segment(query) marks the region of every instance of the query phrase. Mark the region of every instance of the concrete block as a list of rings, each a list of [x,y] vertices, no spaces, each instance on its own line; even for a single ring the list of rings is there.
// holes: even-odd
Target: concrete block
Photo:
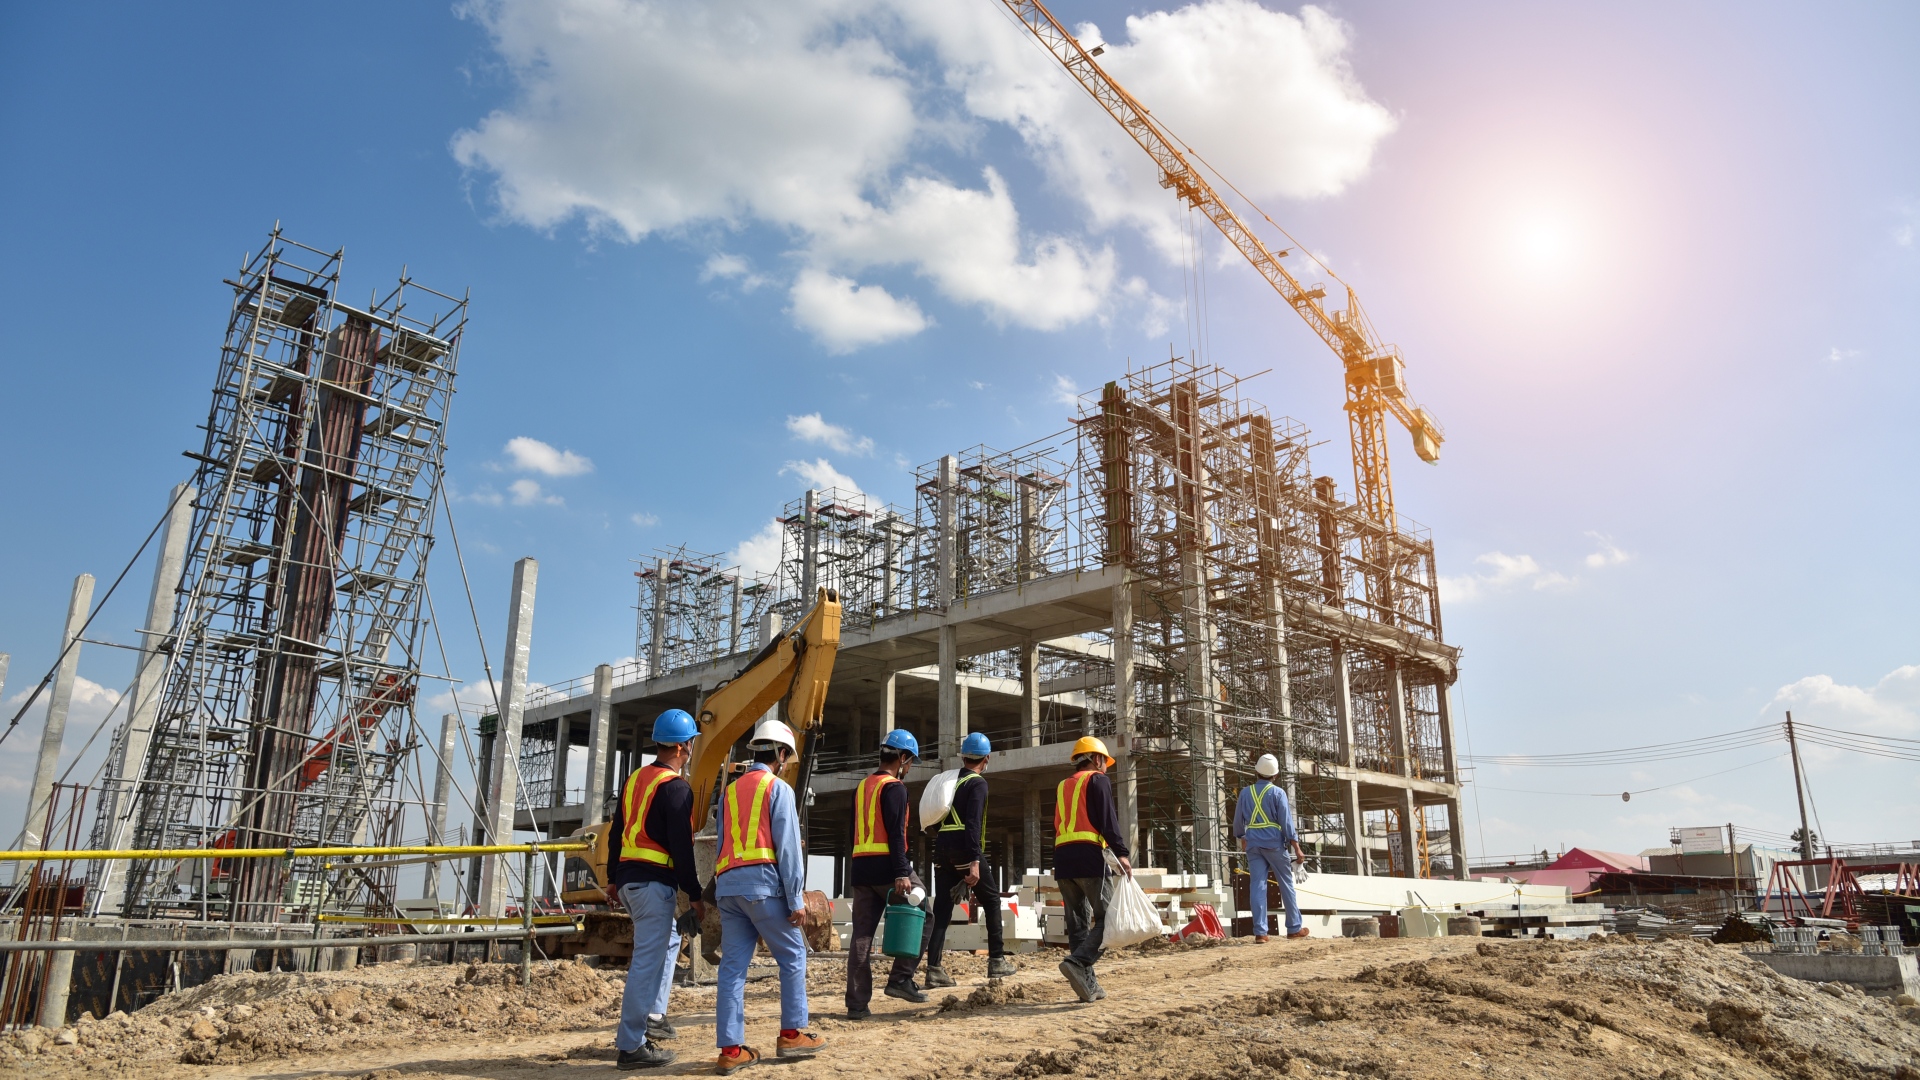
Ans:
[[[1888,998],[1903,994],[1920,998],[1920,971],[1914,955],[1880,956],[1829,953],[1807,954],[1772,953],[1751,953],[1752,957],[1784,976],[1807,981],[1844,983],[1855,987],[1872,996]]]
[[[1342,936],[1353,938],[1367,937],[1376,938],[1381,936],[1379,920],[1371,915],[1362,917],[1347,917],[1342,919],[1341,924]]]
[[[1446,919],[1446,936],[1469,936],[1478,937],[1482,935],[1481,920],[1472,916],[1457,916]]]

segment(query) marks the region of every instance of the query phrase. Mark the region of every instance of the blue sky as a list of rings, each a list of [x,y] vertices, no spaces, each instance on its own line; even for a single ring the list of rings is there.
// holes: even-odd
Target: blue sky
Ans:
[[[1065,426],[1061,387],[1083,390],[1206,329],[1210,360],[1252,374],[1250,393],[1319,433],[1316,466],[1350,488],[1336,363],[1269,291],[1204,233],[1208,304],[1184,306],[1180,214],[1108,120],[987,1],[917,6],[878,0],[635,5],[584,0],[560,7],[7,5],[0,16],[0,365],[1,649],[14,657],[3,700],[14,703],[51,662],[72,575],[114,575],[191,468],[229,298],[220,282],[278,219],[304,243],[345,247],[348,293],[388,284],[403,264],[428,285],[473,294],[449,468],[484,627],[498,648],[512,558],[542,560],[532,676],[558,683],[632,650],[632,560],[669,544],[734,551],[824,464],[880,498],[909,501],[911,466],[975,443],[1012,447]],[[1180,9],[1060,2],[1063,21],[1096,20],[1113,68],[1141,98],[1359,291],[1382,335],[1406,349],[1413,390],[1448,426],[1445,462],[1426,469],[1396,440],[1398,506],[1434,531],[1448,584],[1447,638],[1465,649],[1459,702],[1478,753],[1589,750],[1725,731],[1779,718],[1920,738],[1913,494],[1920,78],[1909,61],[1920,19],[1903,5],[1625,5],[1587,11],[1513,4],[1281,6],[1222,0]],[[1610,791],[1675,783],[1768,756],[1758,752],[1583,775],[1480,769],[1469,845],[1501,853],[1580,843],[1638,851],[1676,827],[1730,821],[1783,833],[1795,823],[1782,761],[1613,802],[1526,791]],[[1920,816],[1912,765],[1817,752],[1809,766],[1826,834],[1865,842]],[[126,653],[89,647],[70,742],[76,746],[130,674]],[[0,749],[0,813],[15,818],[39,725],[33,714]],[[148,571],[139,567],[94,633],[131,642]],[[455,674],[481,677],[470,632],[448,616]],[[442,612],[455,608],[459,580],[443,556],[433,571]]]

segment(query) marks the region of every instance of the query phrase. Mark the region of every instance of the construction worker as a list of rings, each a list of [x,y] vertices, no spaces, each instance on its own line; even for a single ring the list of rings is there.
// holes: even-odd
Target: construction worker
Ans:
[[[932,928],[926,951],[928,965],[925,981],[928,988],[955,986],[942,963],[945,938],[955,905],[969,895],[985,920],[989,956],[987,974],[990,979],[1014,975],[1017,967],[1005,957],[999,886],[991,866],[983,866],[982,842],[989,786],[984,776],[991,752],[990,739],[982,732],[971,732],[961,744],[962,761],[950,809],[940,823],[935,839],[935,884]]]
[[[872,974],[870,953],[878,926],[889,903],[910,904],[909,894],[924,887],[909,859],[908,796],[904,778],[918,758],[918,743],[910,732],[894,728],[882,741],[877,769],[861,781],[854,794],[853,835],[848,877],[852,908],[852,925],[848,956],[845,1000],[848,1020],[861,1021],[871,1015]],[[884,994],[913,1003],[926,1003],[927,995],[913,984],[919,957],[894,957]]]
[[[750,741],[753,764],[728,786],[721,800],[714,886],[722,927],[722,957],[717,976],[716,1017],[717,1073],[725,1075],[760,1062],[761,1053],[744,1044],[744,999],[747,970],[757,944],[764,941],[778,967],[781,996],[781,1024],[776,1055],[782,1059],[812,1056],[826,1044],[822,1037],[808,1031],[804,886],[804,857],[794,790],[776,774],[788,766],[798,749],[791,727],[771,718],[757,724]]]
[[[696,918],[705,912],[692,848],[692,788],[681,775],[691,758],[691,744],[699,732],[693,717],[683,710],[669,709],[657,717],[652,729],[654,761],[630,774],[609,823],[608,843],[618,845],[609,869],[611,892],[633,919],[633,948],[615,1041],[620,1069],[664,1066],[676,1060],[677,1054],[656,1044],[677,1034],[666,1014],[673,975],[681,945],[676,923],[676,891],[686,894]]]
[[[1303,938],[1308,935],[1298,905],[1289,851],[1295,859],[1303,859],[1286,793],[1273,779],[1279,773],[1279,763],[1273,754],[1264,754],[1256,761],[1256,772],[1260,779],[1240,791],[1232,833],[1242,839],[1249,863],[1251,908],[1255,944],[1268,943],[1268,876],[1271,872],[1280,885],[1287,938]]]
[[[1070,953],[1058,967],[1083,1003],[1106,997],[1097,980],[1093,967],[1101,955],[1108,899],[1106,852],[1111,849],[1123,874],[1131,876],[1130,853],[1120,826],[1111,783],[1106,774],[1115,762],[1102,740],[1090,736],[1079,739],[1071,749],[1074,773],[1057,787],[1053,871],[1064,909]]]

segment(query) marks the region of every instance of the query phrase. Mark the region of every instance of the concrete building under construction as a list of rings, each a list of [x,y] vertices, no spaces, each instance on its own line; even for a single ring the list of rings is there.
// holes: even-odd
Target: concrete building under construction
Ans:
[[[1459,653],[1444,642],[1431,537],[1405,519],[1383,525],[1339,497],[1332,479],[1312,473],[1305,429],[1241,395],[1238,378],[1178,358],[1130,373],[1086,398],[1066,431],[1010,452],[972,448],[920,467],[912,508],[881,504],[859,493],[811,491],[785,509],[783,557],[773,574],[756,576],[682,548],[640,569],[635,658],[529,696],[519,734],[520,828],[558,836],[605,818],[607,801],[643,749],[652,718],[669,706],[697,710],[702,694],[733,675],[772,630],[795,619],[819,586],[837,589],[845,609],[842,638],[823,727],[814,734],[807,831],[810,854],[846,857],[852,792],[887,730],[910,729],[924,750],[914,781],[956,764],[960,739],[977,730],[993,738],[988,854],[1002,868],[1049,866],[1053,787],[1067,770],[1069,744],[1089,733],[1113,746],[1122,817],[1142,863],[1219,876],[1227,866],[1233,798],[1262,752],[1279,756],[1310,855],[1327,872],[1465,877],[1458,778],[1448,699]],[[568,787],[569,757],[583,751],[590,762],[584,785]]]

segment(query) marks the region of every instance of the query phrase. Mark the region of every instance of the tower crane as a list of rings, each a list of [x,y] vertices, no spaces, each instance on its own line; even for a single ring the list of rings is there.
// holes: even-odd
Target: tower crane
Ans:
[[[1160,185],[1206,216],[1280,296],[1340,358],[1344,367],[1357,505],[1390,536],[1397,530],[1385,422],[1389,413],[1411,434],[1414,451],[1426,462],[1437,463],[1444,434],[1436,418],[1415,403],[1407,390],[1401,351],[1378,340],[1352,288],[1348,286],[1345,310],[1327,310],[1324,287],[1303,285],[1280,261],[1288,251],[1272,252],[1227,205],[1177,147],[1177,142],[1143,105],[1096,63],[1099,45],[1090,53],[1039,0],[1000,0],[1028,30],[1152,158],[1161,171]],[[1369,580],[1386,570],[1387,552],[1367,552],[1376,569]]]

